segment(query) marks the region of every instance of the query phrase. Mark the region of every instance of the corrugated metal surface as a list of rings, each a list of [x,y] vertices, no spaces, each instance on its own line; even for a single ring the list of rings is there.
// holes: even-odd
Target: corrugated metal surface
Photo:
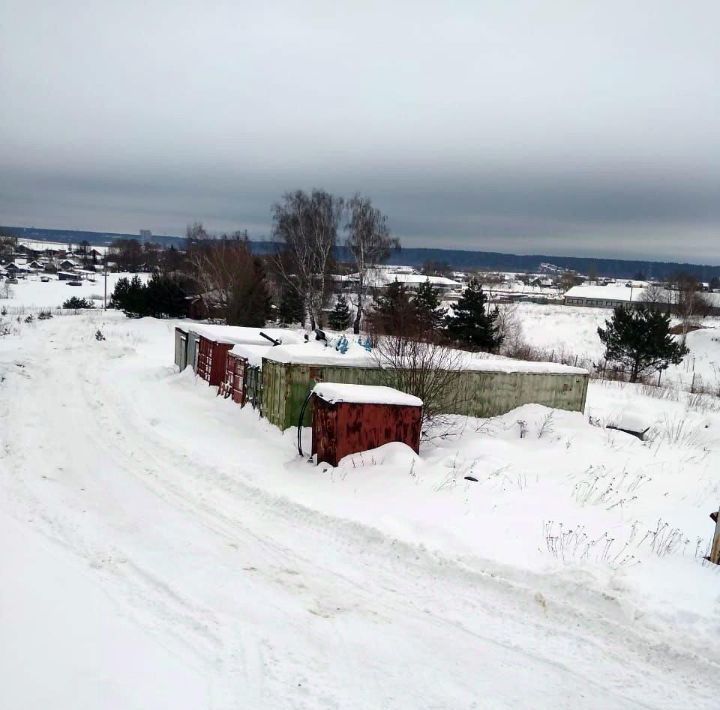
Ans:
[[[184,370],[187,365],[187,356],[188,334],[182,328],[176,327],[175,330],[175,363],[181,371]]]
[[[313,396],[312,443],[312,453],[317,455],[317,463],[326,462],[334,466],[345,456],[361,451],[369,450],[390,442],[403,442],[418,453],[421,433],[422,406],[402,406],[385,404],[329,403],[317,396]]]
[[[200,335],[198,347],[197,366],[197,374],[208,382],[212,386],[220,386],[224,378],[226,368],[227,356],[228,351],[232,348],[232,345],[227,343],[219,343]]]
[[[220,386],[219,394],[223,395],[225,398],[232,397],[233,401],[244,407],[245,402],[247,363],[247,359],[228,351],[226,358],[226,366],[223,380]]]
[[[584,411],[589,376],[580,374],[483,372],[463,371],[451,380],[443,409],[446,413],[482,417],[497,416],[525,403],[533,403],[573,411]],[[323,381],[345,383],[395,386],[390,373],[378,369],[330,366],[313,366],[305,364],[285,364],[263,359],[263,412],[269,421],[282,429],[297,426],[302,404],[315,383]],[[309,426],[312,419],[311,407],[307,407],[303,425]]]
[[[199,339],[199,335],[192,331],[188,331],[187,356],[187,365],[191,366],[194,372],[197,372],[198,349]]]

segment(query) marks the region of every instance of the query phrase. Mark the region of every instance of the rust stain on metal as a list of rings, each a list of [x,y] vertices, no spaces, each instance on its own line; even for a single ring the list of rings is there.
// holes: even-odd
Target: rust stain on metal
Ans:
[[[245,385],[247,378],[247,373],[248,363],[246,358],[235,354],[229,351],[226,356],[226,362],[224,376],[219,392],[226,398],[231,397],[234,402],[244,406],[246,395],[246,389]]]
[[[327,462],[335,467],[344,456],[378,447],[389,442],[402,442],[411,447],[415,452],[419,451],[422,411],[421,407],[384,404],[350,403],[346,402],[330,403],[314,395],[313,400],[312,453],[317,455],[317,462]]]

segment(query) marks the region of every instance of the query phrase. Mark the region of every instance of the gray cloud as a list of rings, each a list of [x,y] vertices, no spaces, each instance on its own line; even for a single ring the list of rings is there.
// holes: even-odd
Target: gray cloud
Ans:
[[[214,230],[245,228],[258,237],[269,233],[269,205],[289,188],[320,186],[338,194],[366,193],[385,211],[404,244],[530,252],[639,256],[720,262],[716,245],[720,223],[720,49],[714,35],[720,7],[710,0],[579,3],[569,0],[484,3],[277,2],[259,3],[176,1],[98,3],[5,0],[0,36],[0,85],[6,108],[0,115],[0,208],[3,222],[133,232],[146,227],[158,233],[180,233],[188,221],[201,219]]]

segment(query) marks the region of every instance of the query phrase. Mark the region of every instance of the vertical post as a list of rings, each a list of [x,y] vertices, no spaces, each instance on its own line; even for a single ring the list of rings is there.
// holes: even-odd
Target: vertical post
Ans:
[[[715,522],[715,530],[709,557],[709,561],[715,564],[720,564],[720,517],[719,512],[711,513],[710,516]]]
[[[104,302],[103,309],[106,310],[107,306],[107,255],[105,260],[104,277]]]

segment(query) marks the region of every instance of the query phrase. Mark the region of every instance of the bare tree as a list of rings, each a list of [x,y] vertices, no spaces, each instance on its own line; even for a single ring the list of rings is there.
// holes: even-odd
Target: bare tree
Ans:
[[[695,319],[706,317],[709,313],[709,305],[702,297],[700,284],[693,275],[685,273],[678,273],[671,280],[674,308],[675,313],[679,317],[682,326],[681,341],[684,345],[690,327]]]
[[[229,325],[263,326],[269,313],[269,298],[264,270],[260,259],[252,254],[247,237],[244,233],[236,233],[230,237],[226,236],[204,242],[201,246],[196,246],[191,252],[189,258],[205,309],[209,313],[220,309]]]
[[[353,324],[353,333],[359,334],[368,290],[368,269],[387,260],[393,248],[399,248],[399,241],[391,236],[386,217],[381,211],[373,207],[370,199],[355,195],[349,202],[350,219],[347,226],[348,234],[346,245],[353,257],[358,273],[358,278],[355,284],[355,291],[357,299],[356,312]]]
[[[338,226],[344,209],[344,201],[322,190],[315,189],[309,194],[300,190],[284,195],[282,201],[273,205],[274,237],[283,243],[283,251],[275,255],[274,264],[278,274],[286,287],[296,292],[304,300],[312,329],[322,324],[323,307],[329,296],[329,278],[337,237]]]
[[[645,304],[651,310],[668,313],[670,312],[672,300],[670,292],[662,285],[656,282],[652,282],[644,289],[641,295],[641,302]]]
[[[418,397],[423,401],[423,431],[429,424],[438,425],[440,417],[448,411],[448,405],[456,401],[459,391],[458,382],[462,363],[466,353],[443,345],[439,342],[423,341],[400,335],[377,336],[373,351],[378,367],[384,371],[386,384],[399,390]]]

